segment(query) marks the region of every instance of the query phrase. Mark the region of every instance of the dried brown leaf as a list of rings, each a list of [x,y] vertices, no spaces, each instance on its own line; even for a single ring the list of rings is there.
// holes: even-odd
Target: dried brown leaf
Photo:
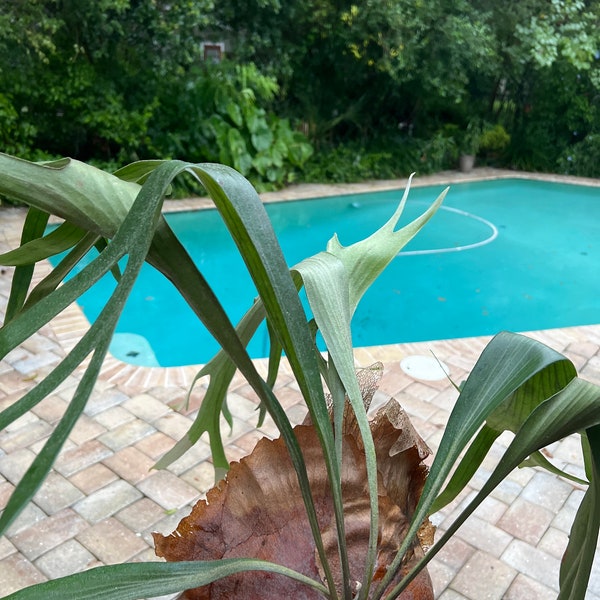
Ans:
[[[190,515],[181,521],[175,532],[167,536],[154,533],[157,554],[171,561],[250,557],[277,562],[324,583],[324,576],[303,503],[297,478],[283,440],[262,439],[249,456],[232,465],[226,480],[209,492],[206,501],[198,502]],[[377,454],[379,473],[379,533],[375,581],[381,580],[400,547],[426,477],[426,468],[422,462],[430,451],[411,425],[407,416],[396,401],[392,400],[378,411],[371,424]],[[342,485],[346,536],[352,589],[356,590],[363,575],[369,535],[370,505],[363,447],[352,411],[347,406],[343,442]],[[294,429],[304,457],[328,560],[331,566],[338,591],[342,590],[336,527],[326,468],[318,438],[311,425],[301,425]],[[188,591],[184,597],[190,600],[237,598],[247,600],[288,597],[302,599],[319,598],[318,592],[280,575],[252,572],[232,576],[204,587]],[[403,600],[433,600],[430,578],[424,570],[399,597]],[[366,405],[370,403],[380,377],[380,366],[375,366],[358,374]],[[407,572],[423,552],[417,540],[405,559],[400,576]],[[426,523],[420,533],[421,542],[429,543],[432,527]]]

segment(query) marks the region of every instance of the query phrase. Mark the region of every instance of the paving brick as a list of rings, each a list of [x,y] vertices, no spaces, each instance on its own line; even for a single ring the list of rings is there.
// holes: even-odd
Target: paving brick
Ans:
[[[308,412],[306,405],[302,403],[299,403],[292,406],[285,411],[290,421],[294,426],[303,422]]]
[[[254,449],[259,440],[266,436],[264,434],[261,430],[254,429],[236,439],[236,446],[243,450],[249,455]]]
[[[17,429],[9,430],[7,427],[0,435],[0,448],[7,453],[11,453],[19,449],[26,448],[35,442],[48,437],[52,431],[52,426],[35,416],[35,420],[23,424]]]
[[[570,354],[577,354],[584,357],[588,359],[593,357],[599,351],[598,345],[588,341],[580,341],[569,344],[567,349]]]
[[[36,505],[30,501],[19,514],[7,530],[6,534],[10,538],[15,535],[34,524],[47,518],[47,515]]]
[[[506,504],[490,496],[488,496],[480,506],[474,511],[473,515],[482,519],[492,524],[496,524],[505,513],[508,507]]]
[[[109,517],[141,497],[142,494],[134,487],[125,481],[121,480],[116,480],[105,487],[98,490],[73,505],[73,509],[84,518],[91,523],[96,523]]]
[[[168,470],[176,475],[180,475],[190,470],[211,457],[211,452],[209,444],[201,439],[190,448],[179,458],[174,462],[168,466]]]
[[[277,399],[285,410],[297,404],[305,404],[302,395],[299,390],[289,386],[285,386],[283,387],[276,387],[275,392]],[[254,393],[251,398],[244,393],[243,395],[251,401],[258,407],[259,404]],[[242,390],[249,389],[244,386],[243,388],[239,388],[235,391],[241,395]]]
[[[457,575],[451,584],[451,588],[467,598],[474,600],[501,600],[517,574],[515,570],[489,554],[477,551]]]
[[[134,532],[141,532],[147,530],[153,526],[165,516],[165,509],[150,499],[144,497],[115,514],[117,519]]]
[[[64,476],[68,477],[100,461],[108,456],[113,452],[98,440],[91,440],[81,445],[61,453],[54,464],[54,468]]]
[[[520,540],[513,540],[502,555],[502,560],[508,565],[540,583],[545,585],[558,592],[558,575],[560,567],[560,561],[556,558]]]
[[[588,584],[588,593],[585,600],[592,600],[591,596],[593,595],[600,598],[600,561],[599,556],[597,551],[596,556],[593,564]]]
[[[143,438],[153,433],[155,430],[153,426],[139,419],[138,418],[119,426],[115,429],[108,432],[100,436],[99,440],[108,447],[115,451],[134,444]]]
[[[104,464],[116,473],[121,478],[134,485],[150,474],[150,471],[155,462],[145,454],[133,446],[129,446],[120,450],[113,455],[104,460]]]
[[[156,432],[135,443],[135,447],[137,448],[154,460],[158,460],[161,456],[173,448],[175,444],[175,440],[161,432]]]
[[[522,497],[532,503],[557,513],[573,490],[573,485],[558,477],[544,472],[537,472],[523,491]]]
[[[584,491],[582,490],[574,489],[562,507],[560,511],[556,516],[552,523],[553,526],[566,533],[570,532],[576,514],[584,495]]]
[[[438,600],[472,600],[466,597],[451,589],[447,589],[440,595]]]
[[[12,554],[17,552],[16,547],[9,541],[7,537],[0,537],[0,561]]]
[[[513,480],[507,478],[500,483],[493,491],[491,494],[492,497],[506,504],[511,504],[521,493],[523,489],[521,485]]]
[[[438,598],[454,578],[456,574],[456,571],[442,562],[433,559],[427,567],[433,585],[434,593],[434,597]]]
[[[192,381],[189,379],[184,383],[176,384],[171,381],[169,386],[161,382],[159,385],[155,385],[146,389],[143,394],[139,394],[136,390],[132,395],[148,395],[163,403],[166,406],[173,402],[179,401],[184,404]],[[194,390],[197,390],[201,388],[205,390],[206,386],[199,382],[194,385]],[[209,381],[205,377],[204,382]],[[193,376],[195,377],[196,373],[194,372]]]
[[[4,596],[17,591],[25,587],[46,581],[46,577],[37,569],[22,555],[17,553],[11,555],[0,562],[0,572],[2,575],[2,592]]]
[[[147,548],[132,558],[130,562],[162,562],[164,559],[157,557],[155,551],[153,547],[151,548],[147,547]],[[178,594],[174,594],[175,598]]]
[[[58,351],[60,347],[55,340],[51,340],[40,332],[35,333],[21,344],[21,347],[34,354],[41,353],[45,351]]]
[[[62,416],[68,405],[68,403],[55,394],[47,397],[37,404],[32,410],[32,412],[45,421],[52,424],[57,422]]]
[[[12,543],[30,560],[34,560],[43,554],[72,538],[87,527],[87,523],[71,509],[66,509],[54,515],[36,523],[12,537]]]
[[[523,488],[528,484],[535,474],[535,470],[530,468],[517,468],[508,475],[507,479],[512,482]]]
[[[14,394],[19,392],[19,391],[27,389],[31,384],[27,377],[13,369],[12,364],[9,372],[2,373],[0,380],[0,391],[1,391],[7,394]],[[4,364],[8,364],[7,358],[6,356]],[[26,353],[22,353],[21,356],[25,357]],[[13,354],[14,351],[10,353]]]
[[[84,412],[89,416],[93,416],[112,407],[120,404],[126,401],[128,397],[126,394],[115,388],[110,388],[103,390],[95,390],[87,404]]]
[[[582,464],[582,457],[581,440],[580,436],[572,435],[561,441],[553,453],[553,458],[555,462],[561,460],[573,464]]]
[[[50,579],[54,579],[62,577],[88,569],[101,564],[89,551],[76,540],[71,539],[48,552],[35,561],[35,567]]]
[[[438,553],[436,556],[436,560],[443,563],[456,572],[462,568],[474,554],[475,550],[471,545],[467,543],[457,536],[455,536],[450,539]],[[442,536],[437,534],[436,534],[436,539]]]
[[[559,559],[563,556],[568,543],[569,537],[566,533],[551,526],[546,532],[537,547],[541,550]]]
[[[1,478],[0,485],[0,506],[5,506],[10,496],[13,492],[16,486],[14,485],[3,478]]]
[[[0,455],[0,474],[12,483],[16,485],[32,463],[35,457],[34,453],[27,449],[23,448],[15,451],[10,454]]]
[[[112,430],[125,423],[129,422],[135,418],[133,414],[120,405],[117,405],[98,413],[94,417],[94,421],[100,424],[107,430]]]
[[[518,574],[514,581],[508,590],[505,596],[505,600],[556,600],[556,592],[540,583],[522,574]]]
[[[84,547],[104,564],[114,564],[126,562],[139,553],[146,549],[147,545],[142,538],[131,531],[115,518],[111,518],[100,522],[82,532],[77,539]]]
[[[171,412],[153,422],[153,424],[156,429],[162,432],[166,435],[177,440],[184,437],[192,424],[193,421],[189,418],[175,412]]]
[[[246,433],[255,429],[255,427],[247,422],[234,417],[233,416],[231,426],[221,415],[220,424],[223,439],[225,444],[231,443]],[[271,418],[267,415],[260,429],[261,431],[265,431],[267,436],[270,437],[279,435],[278,431]]]
[[[30,376],[34,375],[45,367],[48,367],[59,363],[60,357],[53,353],[49,352],[44,352],[44,353],[32,355],[25,357],[12,363],[13,368],[20,373],[26,376]]]
[[[547,530],[555,515],[549,510],[525,500],[520,497],[510,506],[498,523],[498,526],[511,535],[526,542],[535,546],[540,540]]]
[[[181,474],[180,478],[188,483],[203,495],[215,485],[215,472],[213,462],[206,461],[197,465]]]
[[[141,481],[138,485],[138,489],[165,509],[170,510],[174,508],[179,508],[193,501],[199,497],[199,492],[187,483],[183,481],[168,471],[158,471]]]
[[[240,419],[250,421],[258,419],[258,405],[252,400],[244,398],[242,395],[234,393],[229,393],[227,396],[227,404],[232,415]]]
[[[96,463],[80,471],[70,477],[70,481],[81,490],[84,494],[88,495],[116,480],[117,476],[113,471],[101,463]]]
[[[467,543],[495,557],[499,557],[511,541],[511,536],[500,528],[493,525],[476,516],[472,515],[467,520],[459,529],[457,535]]]
[[[191,505],[187,505],[175,511],[167,510],[165,516],[153,526],[153,531],[158,532],[164,535],[168,535],[178,528],[177,527],[180,521],[191,513],[192,507]],[[148,538],[148,544],[153,545],[151,535]]]
[[[150,394],[138,394],[123,402],[122,406],[135,416],[150,423],[170,412],[171,412],[171,408]]]
[[[78,500],[83,496],[82,492],[69,481],[59,474],[55,472],[50,472],[46,479],[34,497],[34,501],[46,514],[51,515],[69,506]]]
[[[258,430],[264,435],[262,436],[272,439],[279,437],[280,433],[271,416],[267,414],[263,423]],[[244,428],[240,428],[237,433],[235,430],[232,436],[234,439],[240,436],[242,432],[253,431],[254,427],[248,425]]]
[[[77,445],[81,445],[96,438],[103,433],[106,432],[106,428],[101,425],[95,420],[84,414],[82,414],[68,437]]]
[[[434,405],[410,394],[405,390],[396,396],[396,399],[411,418],[416,417],[426,421],[437,412],[438,408]]]

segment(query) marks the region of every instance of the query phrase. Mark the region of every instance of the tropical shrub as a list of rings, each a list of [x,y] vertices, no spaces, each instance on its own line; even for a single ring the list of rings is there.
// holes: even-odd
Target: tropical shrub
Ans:
[[[312,148],[303,134],[293,129],[289,120],[280,118],[266,108],[273,102],[278,91],[276,80],[259,72],[254,64],[235,64],[224,61],[217,64],[206,63],[189,71],[185,77],[180,77],[164,99],[149,128],[153,146],[160,155],[173,157],[186,156],[195,161],[211,161],[230,165],[247,177],[259,189],[279,187],[292,181],[312,153]]]
[[[355,182],[369,180],[393,179],[406,177],[417,169],[423,171],[427,169],[423,162],[423,153],[424,142],[407,135],[391,134],[388,130],[375,140],[364,142],[347,141],[334,145],[323,144],[317,147],[312,157],[308,160],[300,177],[302,181],[336,183]]]
[[[424,567],[492,490],[518,465],[533,464],[559,472],[539,450],[574,432],[581,436],[586,480],[576,480],[587,489],[576,517],[560,571],[561,599],[583,599],[596,547],[600,520],[600,387],[578,378],[573,363],[551,349],[518,334],[500,333],[487,346],[461,390],[426,478],[422,463],[427,451],[398,406],[393,402],[369,424],[366,409],[376,386],[376,367],[356,373],[349,329],[352,315],[367,287],[438,209],[446,191],[416,220],[397,229],[409,190],[388,222],[366,239],[345,248],[334,235],[324,250],[289,269],[259,198],[247,179],[223,165],[154,161],[134,163],[111,175],[70,159],[38,165],[0,154],[0,192],[30,205],[20,246],[0,256],[0,264],[15,266],[12,289],[0,335],[0,357],[19,346],[109,271],[119,281],[100,316],[59,365],[22,397],[0,412],[0,428],[5,428],[34,407],[81,365],[84,372],[64,415],[17,486],[0,517],[0,532],[4,532],[39,488],[85,406],[108,349],[120,313],[145,260],[169,278],[223,348],[197,375],[211,379],[195,423],[185,437],[158,463],[160,468],[182,455],[204,432],[208,434],[219,479],[227,469],[220,428],[220,413],[228,418],[227,389],[238,368],[262,402],[261,415],[268,411],[282,435],[279,441],[259,443],[254,456],[232,468],[227,482],[209,492],[209,499],[238,515],[219,523],[209,505],[200,504],[174,537],[201,550],[198,557],[170,548],[172,540],[156,539],[157,551],[176,562],[111,565],[27,588],[6,597],[15,600],[54,597],[64,599],[134,599],[191,589],[187,597],[209,597],[214,585],[249,585],[244,572],[268,572],[258,596],[265,598],[274,584],[277,599],[290,589],[310,597],[359,598],[433,597]],[[175,177],[186,171],[202,182],[233,237],[260,294],[236,328],[161,214],[162,199]],[[298,552],[310,551],[318,567],[307,574],[283,552],[276,553],[277,562],[262,560],[263,548],[276,543],[270,518],[261,519],[257,505],[266,510],[281,505],[268,490],[277,486],[290,493],[284,498],[311,531],[299,527]],[[459,494],[488,453],[494,440],[506,430],[515,435],[485,483],[440,539],[433,543],[427,519]],[[284,351],[309,412],[307,422],[294,430],[272,387]],[[244,347],[265,317],[269,325],[271,349],[267,376],[261,377]],[[246,559],[228,554],[218,547],[225,527],[247,541],[247,520],[241,507],[251,510],[256,543],[248,543]],[[67,249],[67,255],[46,278],[30,290],[34,263]],[[95,245],[101,249],[99,256],[71,279],[64,279],[82,254]],[[292,520],[279,510],[276,515],[288,549],[295,550]],[[64,219],[64,224],[48,236],[43,233],[50,213]],[[313,317],[308,319],[297,293],[304,286]],[[317,329],[328,348],[324,357],[315,346]],[[269,471],[267,455],[281,468]],[[119,260],[129,258],[120,273]],[[200,537],[186,536],[195,528]]]
[[[506,149],[510,142],[510,136],[501,124],[497,124],[492,127],[486,127],[483,131],[480,138],[480,149],[486,152],[498,153]]]
[[[596,178],[600,176],[600,135],[594,132],[589,134],[582,140],[564,151],[560,157],[558,163],[558,171],[565,174],[579,176]]]

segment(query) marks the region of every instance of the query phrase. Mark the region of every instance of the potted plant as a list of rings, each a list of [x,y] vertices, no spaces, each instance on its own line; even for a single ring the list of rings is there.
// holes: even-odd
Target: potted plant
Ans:
[[[462,134],[459,144],[460,153],[459,156],[459,166],[461,171],[466,173],[471,171],[474,168],[476,156],[479,150],[480,146],[482,131],[481,126],[474,121],[470,121]]]
[[[7,597],[16,600],[50,597],[76,600],[96,598],[119,600],[150,597],[182,591],[190,598],[237,597],[374,598],[433,598],[425,566],[482,501],[515,467],[527,462],[555,470],[539,449],[574,432],[580,433],[586,462],[587,490],[575,520],[561,569],[561,598],[583,599],[596,547],[599,521],[600,387],[578,378],[574,367],[565,357],[526,337],[502,332],[490,342],[460,392],[431,468],[422,466],[427,449],[395,402],[369,422],[366,409],[376,387],[378,366],[356,371],[349,332],[352,313],[366,289],[405,243],[434,215],[446,191],[415,221],[397,229],[409,188],[391,219],[366,239],[344,248],[334,235],[324,251],[288,269],[258,194],[242,176],[224,165],[153,161],[134,163],[112,175],[70,159],[38,165],[0,154],[0,192],[30,205],[21,246],[2,255],[0,263],[14,266],[13,287],[0,333],[0,357],[20,345],[106,273],[113,272],[119,281],[104,310],[71,352],[43,380],[0,413],[0,428],[8,426],[47,396],[79,366],[84,370],[69,407],[13,492],[0,518],[0,533],[5,531],[39,488],[85,406],[105,356],[120,312],[144,261],[148,261],[169,278],[222,346],[220,353],[201,370],[198,376],[210,375],[209,387],[193,428],[161,462],[162,466],[183,453],[207,431],[217,468],[226,471],[218,416],[228,413],[226,391],[237,368],[243,374],[280,430],[280,440],[259,442],[254,454],[231,468],[229,474],[168,540],[157,536],[157,550],[172,562],[111,565],[26,588]],[[162,201],[174,178],[185,171],[201,180],[231,233],[261,296],[235,328],[210,288],[161,215]],[[485,484],[439,540],[434,543],[427,517],[459,495],[497,437],[507,429],[515,436]],[[293,429],[272,387],[284,351],[309,410],[305,424]],[[265,316],[272,334],[268,376],[260,376],[244,347]],[[67,249],[67,255],[47,278],[30,290],[33,263]],[[73,278],[64,279],[79,257],[95,244],[101,249],[100,255]],[[51,234],[43,235],[49,214],[61,217],[65,223]],[[297,293],[303,285],[314,317],[308,321]],[[328,349],[325,357],[316,349],[315,334],[319,330]],[[127,254],[129,260],[121,273],[118,261]]]

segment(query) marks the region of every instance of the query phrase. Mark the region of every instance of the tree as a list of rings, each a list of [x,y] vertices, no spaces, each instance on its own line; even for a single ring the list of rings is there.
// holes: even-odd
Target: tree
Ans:
[[[151,143],[146,136],[147,125],[157,107],[165,85],[173,75],[180,74],[200,58],[199,33],[208,26],[212,0],[173,2],[146,0],[33,0],[29,2],[14,1],[5,3],[0,20],[0,47],[5,49],[0,67],[0,89],[4,90],[4,97],[23,123],[34,128],[29,141],[50,153],[74,155],[83,158],[102,158],[106,160],[122,155],[130,159]]]

